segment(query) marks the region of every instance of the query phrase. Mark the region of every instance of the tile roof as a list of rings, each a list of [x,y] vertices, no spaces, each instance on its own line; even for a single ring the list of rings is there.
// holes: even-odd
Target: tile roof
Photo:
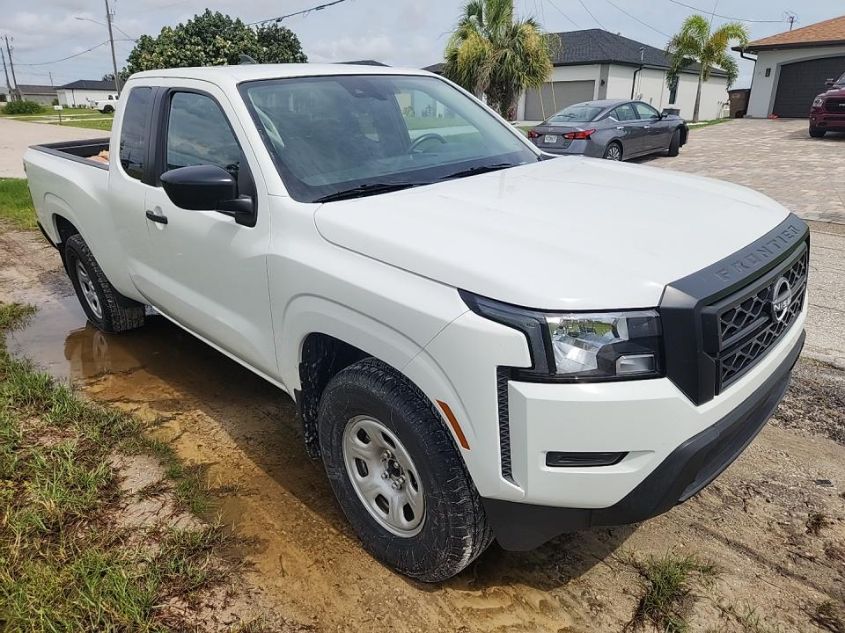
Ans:
[[[845,44],[845,15],[837,17],[796,29],[753,41],[746,46],[745,50],[752,52],[759,50],[778,48],[795,48],[799,47],[838,44]]]

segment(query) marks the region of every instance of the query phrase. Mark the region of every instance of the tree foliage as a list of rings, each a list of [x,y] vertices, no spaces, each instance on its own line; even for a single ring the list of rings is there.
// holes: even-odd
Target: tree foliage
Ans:
[[[539,88],[553,71],[549,42],[538,23],[532,19],[514,20],[512,0],[470,0],[464,7],[455,30],[446,46],[444,75],[476,95],[485,95],[490,106],[506,117],[521,92],[528,88]]]
[[[708,80],[713,66],[717,66],[726,72],[728,79],[728,87],[732,86],[738,75],[738,66],[736,60],[729,54],[728,49],[731,43],[736,42],[740,47],[748,44],[749,36],[747,28],[739,22],[725,23],[711,33],[711,23],[705,16],[695,14],[688,17],[683,23],[680,30],[669,42],[667,48],[672,57],[668,77],[670,82],[676,80],[680,71],[693,63],[700,63],[698,86],[693,119],[698,122],[701,90],[701,83]]]
[[[128,75],[139,71],[164,68],[237,64],[241,55],[248,55],[260,63],[286,63],[307,61],[297,36],[287,28],[274,24],[253,29],[238,19],[206,9],[204,13],[174,27],[163,27],[158,36],[141,35],[127,59],[127,66],[121,74]]]

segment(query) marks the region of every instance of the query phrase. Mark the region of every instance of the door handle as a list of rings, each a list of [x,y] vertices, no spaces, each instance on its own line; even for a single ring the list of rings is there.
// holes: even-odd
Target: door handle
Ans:
[[[626,128],[623,126],[616,126],[616,129],[619,130],[623,130]]]
[[[147,219],[151,221],[163,224],[168,224],[168,219],[165,215],[161,214],[157,214],[151,210],[146,210],[145,214]]]
[[[650,125],[646,125],[645,124],[644,129],[650,129],[651,127]]]

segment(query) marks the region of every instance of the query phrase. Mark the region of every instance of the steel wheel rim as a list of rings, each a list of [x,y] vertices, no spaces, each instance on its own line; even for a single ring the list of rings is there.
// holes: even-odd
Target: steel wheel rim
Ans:
[[[605,158],[611,160],[615,160],[617,161],[621,159],[621,149],[616,145],[612,145],[607,148]]]
[[[357,416],[349,420],[344,430],[342,442],[343,457],[348,478],[360,501],[377,523],[394,535],[406,538],[414,536],[421,531],[425,520],[424,490],[416,467],[408,452],[393,432],[371,416]]]
[[[102,319],[102,307],[99,298],[87,272],[81,262],[77,260],[76,265],[76,272],[81,291],[88,306],[97,319]]]

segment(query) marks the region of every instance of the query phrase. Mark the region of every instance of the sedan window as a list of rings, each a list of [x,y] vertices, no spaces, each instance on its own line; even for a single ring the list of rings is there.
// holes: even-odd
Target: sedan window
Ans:
[[[619,106],[613,111],[612,115],[616,120],[621,122],[634,121],[638,119],[637,115],[631,104],[626,104]]]
[[[633,104],[640,119],[645,120],[650,120],[659,118],[660,116],[657,110],[647,104],[640,102],[636,102]]]
[[[595,106],[584,103],[580,103],[568,107],[557,113],[548,119],[546,124],[578,122],[586,122],[593,121],[603,111],[602,107]]]

